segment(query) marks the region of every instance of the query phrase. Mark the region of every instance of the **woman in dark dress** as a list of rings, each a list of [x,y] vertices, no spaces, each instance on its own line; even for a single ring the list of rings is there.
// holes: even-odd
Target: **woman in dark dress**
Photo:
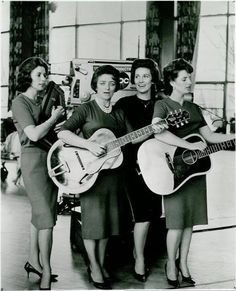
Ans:
[[[193,226],[196,225],[208,224],[207,211],[206,186],[206,175],[202,176],[196,176],[187,181],[185,184],[172,194],[164,197],[164,204],[166,219],[166,225],[168,229],[167,238],[167,246],[168,260],[165,266],[166,276],[169,284],[175,287],[179,287],[178,274],[180,272],[182,276],[182,281],[191,285],[196,284],[191,277],[188,266],[187,261],[191,241]],[[232,139],[235,135],[226,135],[212,132],[206,123],[199,107],[195,104],[184,99],[185,94],[191,93],[191,73],[194,71],[192,65],[183,59],[176,59],[163,68],[163,72],[165,87],[165,92],[169,97],[157,102],[154,109],[153,122],[155,122],[166,117],[169,112],[180,109],[188,111],[190,115],[189,123],[184,126],[177,129],[168,130],[158,135],[155,135],[155,138],[167,144],[192,150],[204,150],[206,144],[202,141],[191,143],[182,138],[190,134],[198,133],[209,143],[216,143],[226,141]],[[179,253],[179,257],[176,261],[177,253]]]
[[[113,169],[102,170],[99,174],[93,186],[80,196],[81,205],[82,227],[82,235],[90,263],[88,270],[89,277],[95,287],[102,289],[110,289],[109,279],[109,275],[104,266],[105,251],[109,237],[120,234],[127,220],[126,203],[128,204],[124,186],[124,175],[121,167]],[[130,126],[125,117],[124,112],[120,109],[114,109],[111,104],[111,99],[115,91],[119,90],[119,71],[110,65],[106,65],[98,68],[94,73],[91,82],[91,87],[96,93],[94,99],[77,107],[71,117],[66,121],[58,135],[58,137],[68,144],[86,149],[98,157],[106,153],[106,148],[97,142],[93,142],[89,139],[98,129],[105,128],[111,130],[118,138],[131,130]],[[74,133],[77,129],[81,129],[84,138],[78,136]]]
[[[50,289],[51,280],[55,282],[55,275],[51,275],[50,254],[51,256],[53,228],[56,222],[56,215],[57,189],[52,182],[48,175],[46,163],[47,157],[47,152],[39,148],[35,142],[44,137],[57,121],[64,113],[63,107],[59,107],[53,111],[50,118],[42,123],[40,119],[42,112],[41,105],[37,98],[39,93],[43,91],[47,84],[48,65],[41,58],[33,57],[25,60],[19,67],[19,71],[17,77],[17,89],[20,93],[13,101],[12,109],[13,115],[13,119],[19,135],[21,146],[21,167],[24,184],[32,207],[31,234],[31,241],[30,252],[28,261],[25,265],[25,269],[27,273],[33,272],[41,277],[40,289]]]
[[[134,223],[134,255],[135,259],[134,274],[135,278],[141,282],[145,282],[148,274],[147,269],[145,266],[144,251],[147,236],[150,224],[152,218],[161,216],[161,197],[151,192],[145,184],[142,176],[138,174],[137,159],[137,153],[139,148],[142,143],[138,143],[130,145],[126,152],[125,158],[125,162],[127,166],[127,174],[129,178],[127,181],[129,192],[129,196],[132,208]],[[133,129],[135,130],[151,124],[156,96],[156,90],[158,90],[159,78],[159,71],[156,63],[150,59],[138,59],[133,62],[131,69],[131,83],[135,85],[137,91],[136,95],[122,98],[116,103],[116,107],[123,109]],[[160,126],[159,131],[160,132],[165,128]]]

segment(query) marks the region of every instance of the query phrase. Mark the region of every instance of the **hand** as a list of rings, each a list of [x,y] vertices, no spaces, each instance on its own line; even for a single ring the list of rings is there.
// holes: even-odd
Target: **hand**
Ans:
[[[63,107],[61,106],[57,106],[57,107],[56,109],[53,105],[51,116],[51,117],[55,122],[61,117],[65,114],[65,111]]]
[[[99,157],[105,154],[106,154],[106,149],[105,147],[94,142],[90,142],[89,140],[87,147],[88,150],[96,156]]]
[[[198,142],[190,143],[189,149],[192,150],[198,150],[203,151],[207,146],[204,142],[200,141]]]
[[[55,125],[54,131],[57,133],[60,131],[61,127],[65,122],[66,121],[63,121]]]
[[[168,125],[164,123],[162,124],[161,124],[156,123],[152,124],[152,127],[154,131],[154,134],[159,134],[164,131],[164,130],[168,128]]]

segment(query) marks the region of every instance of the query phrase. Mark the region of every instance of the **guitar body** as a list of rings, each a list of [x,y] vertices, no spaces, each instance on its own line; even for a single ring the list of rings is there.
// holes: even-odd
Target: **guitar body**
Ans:
[[[48,170],[50,177],[63,193],[74,194],[82,193],[88,190],[95,182],[100,171],[104,169],[110,169],[119,167],[122,163],[123,159],[123,155],[119,147],[109,152],[101,157],[97,157],[87,150],[77,147],[70,146],[64,143],[59,139],[51,148],[48,154],[47,161]],[[104,145],[116,139],[115,135],[110,130],[102,128],[96,131],[88,140]]]
[[[173,193],[177,190],[187,181],[193,177],[206,174],[211,169],[211,161],[209,156],[203,157],[199,159],[197,157],[198,151],[193,151],[169,145],[154,138],[148,140],[141,145],[138,152],[138,162],[143,177],[146,184],[152,192],[162,195],[168,195]],[[183,138],[190,142],[205,141],[199,134],[192,134]]]

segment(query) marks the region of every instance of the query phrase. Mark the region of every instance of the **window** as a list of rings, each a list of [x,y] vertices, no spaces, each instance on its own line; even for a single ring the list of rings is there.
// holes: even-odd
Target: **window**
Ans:
[[[235,117],[235,101],[234,78],[235,80],[234,67],[235,62],[234,53],[234,48],[235,18],[233,8],[233,1],[221,1],[217,2],[207,1],[201,1],[201,11],[199,37],[199,41],[198,56],[196,70],[196,83],[194,93],[194,101],[203,107],[213,112],[210,116],[210,121],[218,118],[213,114],[215,114],[226,119],[229,121],[232,117]]]
[[[113,59],[125,59],[128,57],[145,57],[145,51],[146,1],[89,1],[61,2],[56,2],[56,9],[54,13],[50,12],[50,63],[72,60],[74,58],[90,58]],[[69,28],[75,30],[75,34],[67,32]],[[66,49],[61,49],[62,42]]]

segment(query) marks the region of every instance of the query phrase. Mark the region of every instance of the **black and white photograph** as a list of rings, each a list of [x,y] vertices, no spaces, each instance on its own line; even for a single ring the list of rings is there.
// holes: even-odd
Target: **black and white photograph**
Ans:
[[[235,0],[169,1],[86,0],[68,1],[0,1],[1,104],[1,271],[0,282],[1,291],[20,290],[143,290],[181,289],[186,290],[236,290],[236,219],[235,98]]]

